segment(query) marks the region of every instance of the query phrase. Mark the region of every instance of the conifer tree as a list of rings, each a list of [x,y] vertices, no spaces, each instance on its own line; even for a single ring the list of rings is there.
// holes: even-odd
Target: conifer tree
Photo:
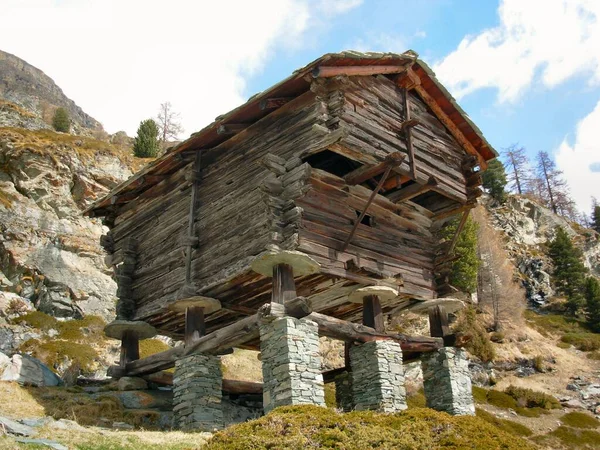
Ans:
[[[490,193],[491,197],[500,203],[504,203],[506,200],[506,196],[505,187],[507,183],[507,179],[504,165],[502,163],[499,159],[495,159],[490,162],[486,171],[482,174],[483,187]]]
[[[137,131],[137,135],[134,139],[133,151],[135,156],[140,157],[155,157],[158,155],[160,147],[158,138],[159,134],[159,130],[156,122],[152,119],[148,119],[141,122]]]
[[[567,300],[567,310],[572,314],[576,313],[583,303],[583,292],[586,273],[587,271],[582,261],[582,254],[581,250],[574,246],[568,235],[564,229],[559,227],[555,238],[551,243],[549,247],[549,254],[554,264],[553,281],[558,292],[566,296]]]
[[[449,283],[453,286],[465,292],[474,293],[477,289],[477,276],[479,268],[479,259],[477,251],[477,237],[478,225],[470,216],[466,222],[454,248],[454,254],[460,258],[452,263],[449,279]],[[444,239],[449,240],[453,238],[459,225],[460,219],[455,219],[442,229],[441,234]]]
[[[525,190],[530,178],[528,172],[529,161],[525,152],[525,148],[519,147],[515,144],[514,144],[502,151],[506,161],[508,183],[510,188],[514,190],[521,195]]]
[[[70,119],[67,111],[63,108],[57,108],[54,114],[52,121],[52,126],[56,131],[61,132],[68,133],[70,130]]]
[[[587,315],[587,321],[591,329],[597,332],[600,332],[600,282],[595,277],[588,277],[585,286],[585,297],[586,303],[585,308]]]

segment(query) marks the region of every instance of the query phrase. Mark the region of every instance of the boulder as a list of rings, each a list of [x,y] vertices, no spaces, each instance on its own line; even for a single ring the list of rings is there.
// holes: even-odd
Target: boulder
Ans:
[[[117,398],[126,409],[153,409],[163,411],[172,411],[172,402],[173,396],[172,391],[146,390],[138,390],[136,391],[102,392],[96,394],[92,394],[92,398],[107,397],[107,396]]]
[[[11,359],[4,367],[0,376],[0,381],[15,381],[21,384],[39,387],[46,386],[55,386],[63,384],[62,380],[44,364],[39,360],[28,355],[15,354]]]
[[[31,436],[37,433],[35,429],[26,425],[20,423],[11,419],[6,418],[0,416],[0,428],[5,429],[6,433],[14,435],[23,436]]]
[[[71,297],[70,289],[62,283],[57,283],[49,286],[44,286],[39,294],[38,299],[37,308],[38,310],[55,317],[82,319],[83,315],[83,312],[75,303]]]
[[[144,379],[136,377],[123,377],[118,380],[117,387],[119,391],[147,390],[148,384]]]

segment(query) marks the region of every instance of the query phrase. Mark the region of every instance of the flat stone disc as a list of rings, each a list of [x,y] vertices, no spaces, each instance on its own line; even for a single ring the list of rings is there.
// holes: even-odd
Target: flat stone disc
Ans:
[[[147,339],[155,336],[158,334],[156,329],[148,323],[141,321],[114,320],[114,321],[106,325],[104,332],[107,337],[121,340],[125,331],[131,331],[135,333],[139,339]]]
[[[201,296],[195,296],[178,300],[168,305],[168,309],[172,311],[179,312],[184,312],[189,307],[199,307],[204,309],[204,314],[208,314],[212,313],[221,309],[221,304],[219,300],[213,298]]]
[[[256,272],[262,275],[271,277],[273,273],[273,267],[279,264],[287,264],[293,268],[294,276],[303,276],[318,273],[320,269],[320,264],[315,260],[309,256],[301,252],[295,251],[281,251],[277,252],[269,252],[259,255],[251,264],[251,268]]]
[[[452,298],[440,298],[436,299],[428,300],[411,305],[403,311],[409,311],[415,313],[419,313],[428,314],[428,308],[438,306],[443,306],[447,313],[453,313],[462,309],[465,307],[465,303],[460,300]]]
[[[358,303],[362,304],[364,297],[369,296],[375,295],[379,297],[381,301],[390,300],[396,298],[399,294],[398,290],[391,287],[385,286],[368,286],[357,289],[350,294],[348,300],[353,303]]]

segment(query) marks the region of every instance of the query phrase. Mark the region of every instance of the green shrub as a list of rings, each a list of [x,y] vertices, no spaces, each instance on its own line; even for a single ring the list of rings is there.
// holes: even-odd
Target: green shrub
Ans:
[[[336,396],[335,383],[328,383],[324,385],[325,403],[328,408],[335,408],[337,407]]]
[[[549,414],[548,410],[541,408],[537,407],[529,408],[519,407],[517,407],[514,409],[517,414],[524,417],[536,418],[542,416],[540,415]]]
[[[595,351],[587,354],[587,358],[592,360],[596,360],[600,361],[600,351]]]
[[[488,412],[478,408],[476,408],[476,416],[480,418],[502,430],[510,434],[523,437],[528,437],[534,433],[527,427],[518,423],[505,419],[501,419],[496,417],[492,414]],[[480,448],[478,445],[473,448]],[[498,448],[504,448],[503,446]]]
[[[424,408],[418,408],[395,414],[379,414],[369,411],[357,411],[345,414],[338,413],[331,409],[305,405],[306,406],[280,407],[263,417],[256,420],[231,426],[215,434],[206,446],[205,450],[252,449],[304,449],[308,448],[337,449],[431,449],[435,448],[454,449],[474,448],[488,450],[499,448],[525,450],[534,448],[531,444],[520,438],[527,429],[514,428],[504,424],[506,431],[477,417],[456,417]]]
[[[575,446],[587,448],[598,448],[598,444],[600,441],[600,433],[590,430],[582,430],[564,426],[560,426],[555,430],[548,434],[557,438],[571,449]]]
[[[407,396],[407,404],[408,408],[422,408],[426,407],[426,399],[422,390],[418,390],[420,391],[414,393],[411,395]]]
[[[57,108],[53,116],[52,123],[53,128],[57,131],[67,133],[70,131],[70,120],[68,112],[63,108]]]
[[[533,360],[533,365],[534,369],[538,372],[544,372],[545,368],[544,364],[544,360],[542,356],[541,355],[537,355]]]
[[[570,344],[574,346],[579,350],[584,351],[594,351],[600,349],[600,334],[586,333],[569,333],[564,335],[561,339],[562,342]]]
[[[523,313],[525,318],[530,324],[534,328],[547,338],[551,334],[580,333],[589,332],[584,323],[576,318],[568,317],[558,314],[539,314],[531,310],[527,310]]]
[[[478,225],[470,216],[466,222],[454,248],[454,254],[459,257],[455,261],[451,263],[451,271],[449,277],[450,284],[464,292],[475,292],[477,289],[477,275],[479,267],[479,258],[477,252],[477,237]],[[459,225],[460,219],[454,219],[440,231],[440,237],[448,241],[454,238]]]
[[[553,409],[557,409],[561,407],[560,402],[553,396],[540,392],[525,388],[516,387],[511,385],[504,392],[513,398],[517,402],[518,406],[530,408],[539,407],[548,410]]]
[[[43,331],[47,331],[51,329],[58,329],[58,323],[57,319],[49,315],[39,311],[32,311],[22,316],[15,318],[12,322],[16,324],[21,324],[29,326]]]
[[[571,348],[571,344],[569,344],[561,341],[556,344],[557,346],[558,347],[562,349],[567,349]]]
[[[575,428],[587,429],[592,428],[596,428],[600,425],[600,421],[588,414],[581,412],[570,412],[561,417],[560,420],[564,425],[569,426]]]
[[[467,350],[472,354],[476,356],[484,362],[489,362],[493,360],[495,356],[495,352],[486,329],[478,318],[475,308],[470,307],[462,310],[459,315],[454,328],[456,332],[460,332],[470,337],[470,341],[466,345]]]
[[[51,368],[56,370],[67,359],[71,361],[71,365],[79,368],[83,371],[88,373],[93,371],[95,367],[95,361],[99,358],[97,353],[90,345],[60,340],[54,340],[45,342],[41,342],[35,339],[29,339],[19,346],[20,351],[30,354],[39,359]]]
[[[487,390],[483,388],[476,386],[472,386],[472,392],[475,402],[480,403],[487,403]]]
[[[517,403],[516,399],[509,395],[501,391],[493,390],[489,390],[487,393],[487,402],[492,405],[501,408],[509,408],[514,409],[517,407]]]

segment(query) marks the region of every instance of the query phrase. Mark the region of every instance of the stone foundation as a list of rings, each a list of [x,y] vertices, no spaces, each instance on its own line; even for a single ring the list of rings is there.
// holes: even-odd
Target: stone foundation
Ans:
[[[336,403],[338,408],[345,412],[348,412],[354,410],[354,403],[352,389],[352,377],[350,372],[345,372],[335,377],[335,385]]]
[[[472,389],[467,357],[464,350],[451,347],[445,347],[422,357],[422,363],[424,391],[428,407],[455,415],[475,415],[475,409],[472,394]]]
[[[406,395],[402,362],[402,350],[398,343],[391,341],[374,341],[352,346],[350,350],[350,358],[352,369],[352,387],[355,410],[365,410],[369,409],[384,412],[394,412],[406,409]]]
[[[222,381],[221,362],[219,357],[199,354],[195,354],[180,359],[176,361],[173,383],[173,401],[174,423],[175,427],[185,430],[211,431],[223,428],[222,393]]]
[[[285,317],[261,325],[260,329],[263,378],[263,405],[265,413],[279,406],[287,405],[310,404],[325,406],[323,378],[321,371],[321,361],[319,353],[318,325],[310,320]]]

